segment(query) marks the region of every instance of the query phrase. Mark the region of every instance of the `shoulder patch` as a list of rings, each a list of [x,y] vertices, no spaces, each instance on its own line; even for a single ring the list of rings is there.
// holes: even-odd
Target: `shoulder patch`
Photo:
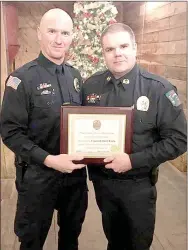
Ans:
[[[6,84],[7,86],[11,87],[16,90],[17,90],[18,87],[21,82],[21,80],[20,79],[16,77],[10,76]]]
[[[178,106],[182,103],[181,102],[178,96],[175,92],[174,90],[171,90],[169,91],[165,94],[168,99],[169,99],[173,106],[177,107]]]

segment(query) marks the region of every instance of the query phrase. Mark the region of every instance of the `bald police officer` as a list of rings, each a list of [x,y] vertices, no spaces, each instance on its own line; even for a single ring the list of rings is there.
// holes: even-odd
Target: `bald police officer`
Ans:
[[[73,26],[71,18],[67,13],[60,9],[53,9],[45,13],[41,20],[40,26],[38,29],[38,37],[41,48],[41,52],[38,58],[26,64],[11,74],[6,81],[6,88],[3,100],[1,119],[1,132],[3,141],[15,154],[16,158],[15,162],[16,168],[16,185],[18,193],[18,198],[15,222],[15,232],[21,243],[20,250],[40,250],[42,249],[51,224],[54,208],[58,209],[58,221],[59,228],[58,250],[78,250],[78,240],[87,207],[87,195],[86,172],[83,164],[74,164],[72,160],[81,160],[82,156],[72,155],[60,154],[60,107],[65,104],[76,105],[81,105],[80,92],[80,87],[82,80],[79,72],[74,68],[65,62],[65,55],[72,41],[72,30]]]
[[[124,153],[110,156],[104,159],[104,166],[97,166],[93,164],[88,166],[90,179],[93,181],[97,203],[102,214],[102,219],[104,231],[108,241],[108,250],[149,250],[152,242],[155,222],[156,200],[157,196],[155,184],[157,180],[157,171],[160,164],[166,161],[174,159],[186,151],[186,122],[181,103],[174,86],[166,80],[159,76],[150,73],[139,67],[136,61],[136,57],[137,47],[134,34],[130,27],[124,24],[119,23],[115,23],[106,28],[101,37],[102,48],[104,57],[108,70],[94,74],[83,84],[83,105],[90,106],[107,106],[111,107],[118,106],[130,107],[134,105],[134,113],[133,136],[132,144],[133,148],[131,154]]]

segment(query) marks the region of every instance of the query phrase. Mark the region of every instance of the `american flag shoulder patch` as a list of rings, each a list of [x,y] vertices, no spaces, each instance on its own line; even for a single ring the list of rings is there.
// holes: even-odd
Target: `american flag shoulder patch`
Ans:
[[[16,90],[17,90],[18,87],[21,81],[20,79],[16,77],[10,76],[8,80],[6,85],[11,87]]]

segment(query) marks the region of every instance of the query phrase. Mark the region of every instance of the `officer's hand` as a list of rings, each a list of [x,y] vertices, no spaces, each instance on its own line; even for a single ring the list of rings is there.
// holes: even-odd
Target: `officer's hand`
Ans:
[[[120,154],[116,154],[112,156],[110,156],[104,159],[104,162],[108,164],[105,165],[105,168],[109,169],[113,169],[115,171],[113,172],[121,173],[126,172],[131,169],[132,169],[132,167],[130,159],[128,154],[124,153]]]
[[[72,173],[72,171],[76,169],[80,169],[86,166],[83,164],[75,164],[71,161],[79,161],[83,159],[85,157],[81,156],[75,155],[59,154],[61,155],[55,155],[57,156],[52,155],[48,155],[45,160],[44,163],[47,167],[52,168],[61,172],[66,173]]]

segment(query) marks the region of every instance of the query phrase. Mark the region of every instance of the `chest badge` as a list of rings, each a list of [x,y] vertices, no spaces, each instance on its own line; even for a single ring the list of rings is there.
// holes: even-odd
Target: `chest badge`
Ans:
[[[86,97],[86,101],[89,103],[92,103],[93,104],[97,102],[98,101],[100,101],[101,96],[97,94],[93,93],[91,94]]]
[[[142,96],[138,98],[137,101],[137,110],[144,111],[148,111],[149,107],[149,101],[148,97],[144,96]]]
[[[74,87],[77,92],[80,92],[80,86],[79,81],[76,77],[74,80]]]

